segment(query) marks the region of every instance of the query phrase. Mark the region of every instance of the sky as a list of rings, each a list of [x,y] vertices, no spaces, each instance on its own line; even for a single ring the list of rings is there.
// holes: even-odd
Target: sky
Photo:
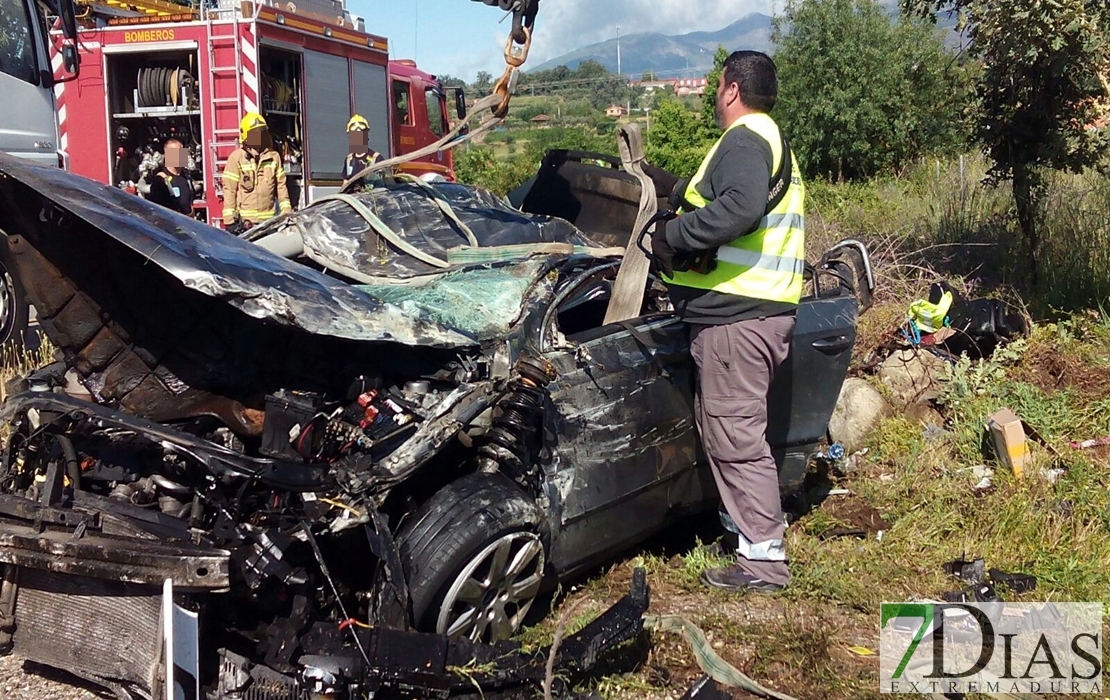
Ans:
[[[451,75],[472,82],[478,71],[488,71],[496,78],[504,69],[502,54],[512,20],[496,7],[472,0],[347,0],[347,8],[354,15],[365,18],[366,31],[389,38],[392,58],[412,58],[423,69],[438,75]],[[657,31],[669,35],[720,29],[752,12],[771,13],[774,0],[718,0],[708,3],[694,3],[689,0],[541,0],[537,17],[533,45],[524,69],[583,46],[620,35]]]

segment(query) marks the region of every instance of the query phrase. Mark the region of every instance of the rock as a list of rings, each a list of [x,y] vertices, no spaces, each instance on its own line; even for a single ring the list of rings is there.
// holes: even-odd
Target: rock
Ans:
[[[908,419],[916,421],[927,427],[932,426],[940,427],[944,425],[944,418],[928,401],[919,401],[907,407],[904,413]]]
[[[891,414],[891,407],[884,397],[865,380],[857,378],[847,378],[843,384],[835,409],[830,419],[828,429],[831,440],[844,446],[846,452],[850,454],[860,449],[870,432],[876,428],[881,420]]]
[[[936,399],[940,392],[940,380],[944,375],[947,364],[944,360],[928,352],[910,349],[905,349],[894,353],[884,361],[879,371],[879,377],[884,386],[888,388],[896,404],[903,407],[917,403]]]

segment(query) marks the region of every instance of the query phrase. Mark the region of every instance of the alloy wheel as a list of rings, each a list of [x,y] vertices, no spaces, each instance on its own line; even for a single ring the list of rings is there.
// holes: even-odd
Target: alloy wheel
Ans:
[[[541,586],[544,567],[544,551],[539,536],[529,532],[516,532],[502,536],[487,546],[471,559],[451,585],[441,605],[437,623],[437,632],[452,637],[466,637],[476,642],[493,642],[508,639],[519,629]]]

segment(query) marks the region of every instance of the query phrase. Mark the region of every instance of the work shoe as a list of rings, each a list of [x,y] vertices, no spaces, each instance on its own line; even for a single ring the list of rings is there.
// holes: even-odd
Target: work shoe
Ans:
[[[785,586],[770,582],[747,573],[739,564],[733,564],[725,567],[710,568],[703,572],[702,577],[703,582],[712,587],[735,592],[749,591],[764,592],[773,592],[781,590]]]

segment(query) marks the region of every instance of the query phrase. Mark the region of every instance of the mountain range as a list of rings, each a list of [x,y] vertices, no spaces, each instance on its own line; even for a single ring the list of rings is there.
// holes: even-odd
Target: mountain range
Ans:
[[[638,77],[649,70],[661,78],[693,76],[701,77],[712,68],[714,53],[718,46],[766,51],[770,49],[771,16],[752,12],[720,30],[693,32],[681,35],[669,36],[656,32],[638,33],[620,36],[621,73]],[[533,71],[548,70],[564,64],[573,70],[586,60],[595,60],[613,72],[617,72],[617,39],[615,38],[580,48],[547,61],[534,67]]]
[[[656,32],[636,33],[620,37],[620,73],[637,78],[648,70],[660,78],[703,77],[712,67],[714,53],[719,45],[731,50],[746,49],[771,52],[771,17],[761,13],[751,13],[717,31],[700,31],[670,36]],[[608,40],[585,46],[549,60],[530,69],[534,71],[546,70],[564,65],[573,70],[586,60],[595,60],[612,72],[618,72],[617,57],[617,38]],[[938,14],[938,26],[946,30],[946,43],[953,49],[959,44],[959,38],[955,31],[955,19],[944,14]],[[892,15],[898,13],[898,0],[882,0]]]

